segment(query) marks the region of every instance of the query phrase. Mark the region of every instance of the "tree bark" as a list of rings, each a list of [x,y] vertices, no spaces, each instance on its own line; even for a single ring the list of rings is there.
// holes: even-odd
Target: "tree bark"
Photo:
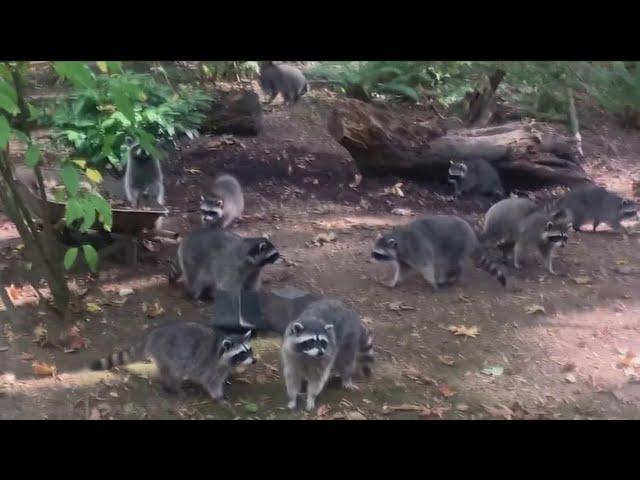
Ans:
[[[467,125],[474,127],[485,127],[490,123],[494,114],[496,103],[495,92],[506,74],[504,70],[498,69],[491,74],[488,78],[488,84],[478,90],[471,92],[468,96],[469,108],[468,106]]]
[[[450,160],[472,160],[482,158],[493,164],[498,170],[506,188],[534,188],[548,184],[575,185],[589,180],[580,164],[574,141],[544,124],[531,124],[516,122],[494,127],[459,130],[448,133],[443,129],[425,123],[417,124],[411,120],[356,100],[346,99],[336,103],[328,118],[328,128],[333,137],[349,151],[362,175],[404,175],[446,182]]]
[[[205,133],[247,135],[250,136],[259,135],[262,129],[262,108],[257,94],[252,91],[245,91],[223,92],[218,91],[215,95],[216,99],[207,113],[207,117],[200,130]]]

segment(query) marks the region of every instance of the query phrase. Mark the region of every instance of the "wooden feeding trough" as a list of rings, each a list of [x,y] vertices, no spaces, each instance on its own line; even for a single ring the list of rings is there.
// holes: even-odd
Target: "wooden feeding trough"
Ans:
[[[105,231],[99,222],[94,223],[93,229],[97,232],[94,236],[89,235],[84,238],[99,248],[102,257],[107,257],[124,250],[129,263],[137,263],[137,246],[139,238],[144,237],[162,236],[177,239],[177,234],[157,229],[158,220],[167,214],[168,210],[164,208],[134,209],[112,207],[112,227],[110,232]],[[45,201],[34,193],[22,180],[16,180],[21,195],[34,215],[54,225],[58,224],[65,216],[66,203],[48,199]],[[70,239],[69,235],[62,235],[61,240],[64,244]]]

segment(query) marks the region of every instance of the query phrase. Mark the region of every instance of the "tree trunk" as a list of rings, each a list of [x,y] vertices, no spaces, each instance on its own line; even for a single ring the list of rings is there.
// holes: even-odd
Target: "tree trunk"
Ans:
[[[498,170],[506,188],[533,188],[550,184],[573,185],[589,181],[580,164],[573,140],[560,134],[547,125],[516,122],[494,127],[459,130],[447,133],[444,129],[424,123],[417,124],[410,120],[359,101],[347,99],[337,102],[328,119],[328,128],[333,137],[349,151],[362,175],[407,175],[443,182],[447,182],[447,173],[450,160],[471,160],[482,158],[493,164]]]
[[[262,108],[257,94],[252,91],[235,91],[233,92],[216,92],[216,99],[207,113],[207,117],[200,130],[204,133],[247,135],[258,135],[262,129]]]
[[[474,127],[485,127],[490,123],[493,117],[496,105],[496,101],[495,94],[498,87],[506,74],[505,71],[498,69],[488,77],[488,84],[481,88],[470,93],[467,98],[469,103],[467,119],[467,125]]]

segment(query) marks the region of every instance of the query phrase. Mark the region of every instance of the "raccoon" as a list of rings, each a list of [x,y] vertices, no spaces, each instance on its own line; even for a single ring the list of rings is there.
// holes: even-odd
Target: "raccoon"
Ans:
[[[281,64],[276,65],[272,62],[261,62],[259,83],[264,92],[269,96],[268,103],[272,103],[278,94],[281,93],[286,103],[296,103],[301,96],[308,92],[308,83],[303,73],[297,68],[289,65]]]
[[[187,289],[191,296],[196,299],[203,299],[209,297],[218,289],[230,292],[238,292],[242,290],[258,290],[261,284],[260,277],[262,267],[275,262],[280,256],[278,250],[268,239],[261,237],[243,238],[229,231],[208,227],[203,227],[186,235],[178,249],[178,263],[181,275],[180,280],[186,283]]]
[[[240,184],[236,178],[228,174],[224,174],[219,176],[215,179],[209,192],[206,196],[202,196],[200,208],[202,216],[202,223],[205,225],[218,226],[226,229],[234,220],[242,215],[244,208],[244,198],[242,189]]]
[[[124,177],[124,188],[127,199],[132,207],[137,208],[141,198],[146,199],[152,196],[160,206],[164,206],[165,202],[164,193],[164,183],[162,169],[159,160],[146,152],[139,143],[128,137],[126,143],[127,148],[126,159],[126,169]]]
[[[575,231],[580,231],[580,227],[589,221],[593,221],[593,233],[600,223],[606,223],[617,231],[624,230],[621,221],[628,219],[634,219],[638,217],[638,205],[633,201],[622,197],[601,187],[593,185],[586,185],[575,188],[566,194],[558,203],[559,207],[565,208],[570,211],[573,218],[573,227]]]
[[[454,185],[454,195],[459,196],[466,194],[475,194],[483,196],[494,197],[499,199],[504,198],[505,194],[497,171],[490,163],[483,159],[475,159],[477,160],[467,162],[459,161],[451,161],[449,171],[449,182]]]
[[[352,379],[357,371],[368,378],[371,374],[371,364],[373,360],[373,342],[371,333],[362,323],[359,315],[339,301],[331,299],[323,299],[312,303],[306,307],[299,317],[286,328],[281,349],[283,371],[288,397],[288,409],[295,409],[297,405],[297,398],[306,382],[307,397],[305,410],[310,411],[315,408],[315,399],[321,392],[332,373],[337,373],[341,378],[343,389],[355,389]]]
[[[506,278],[503,272],[484,255],[484,248],[479,244],[476,234],[468,223],[459,217],[447,215],[432,215],[395,228],[389,233],[378,235],[372,253],[373,258],[380,261],[393,261],[396,267],[394,277],[388,286],[394,287],[412,273],[419,272],[435,291],[441,286],[455,283],[460,277],[470,258],[474,259],[477,267],[485,270],[496,278],[502,285],[506,287]]]
[[[489,209],[485,216],[484,232],[479,236],[483,244],[494,244],[501,250],[506,257],[509,253],[513,253],[513,264],[516,269],[521,269],[520,259],[528,250],[537,250],[541,256],[549,273],[555,274],[552,263],[554,251],[558,248],[563,248],[568,240],[567,233],[571,226],[571,214],[565,209],[545,208],[526,198],[508,198],[499,202]]]
[[[112,353],[108,356],[94,360],[91,365],[92,370],[106,370],[138,360],[151,360],[156,364],[161,384],[167,391],[180,393],[183,382],[188,381],[201,385],[214,400],[224,403],[223,388],[225,382],[234,367],[256,363],[250,343],[251,331],[243,335],[225,335],[196,322],[175,322],[155,328],[146,337],[141,345]]]

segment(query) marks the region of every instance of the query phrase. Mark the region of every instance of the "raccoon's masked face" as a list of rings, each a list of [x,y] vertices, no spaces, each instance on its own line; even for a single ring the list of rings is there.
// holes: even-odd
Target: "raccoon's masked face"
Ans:
[[[637,205],[634,201],[627,199],[623,199],[620,204],[618,211],[618,215],[620,219],[634,219],[638,217],[638,210]]]
[[[224,201],[221,199],[214,196],[209,196],[207,197],[201,196],[200,210],[203,224],[218,224],[222,218],[224,210]]]
[[[250,331],[243,335],[233,335],[227,336],[221,341],[219,352],[219,357],[221,362],[232,367],[243,365],[251,365],[256,363],[257,361],[254,357],[250,342],[252,332]]]
[[[571,224],[564,223],[555,221],[549,221],[546,225],[542,235],[543,240],[551,244],[553,248],[563,248],[568,240],[567,231]]]
[[[453,183],[464,179],[467,173],[468,169],[467,165],[462,162],[457,162],[451,161],[448,173],[449,175],[449,182]]]
[[[372,254],[373,258],[379,261],[392,261],[397,259],[397,252],[398,246],[397,241],[392,234],[384,234],[377,237]]]
[[[290,338],[293,351],[299,354],[316,358],[333,354],[333,347],[335,343],[334,328],[333,324],[327,324],[317,328],[307,328],[302,324],[298,322],[294,322],[288,329],[287,334]]]
[[[274,263],[281,257],[276,247],[267,239],[262,237],[260,238],[251,238],[246,240],[249,244],[249,249],[247,255],[247,259],[250,263],[259,267]]]

